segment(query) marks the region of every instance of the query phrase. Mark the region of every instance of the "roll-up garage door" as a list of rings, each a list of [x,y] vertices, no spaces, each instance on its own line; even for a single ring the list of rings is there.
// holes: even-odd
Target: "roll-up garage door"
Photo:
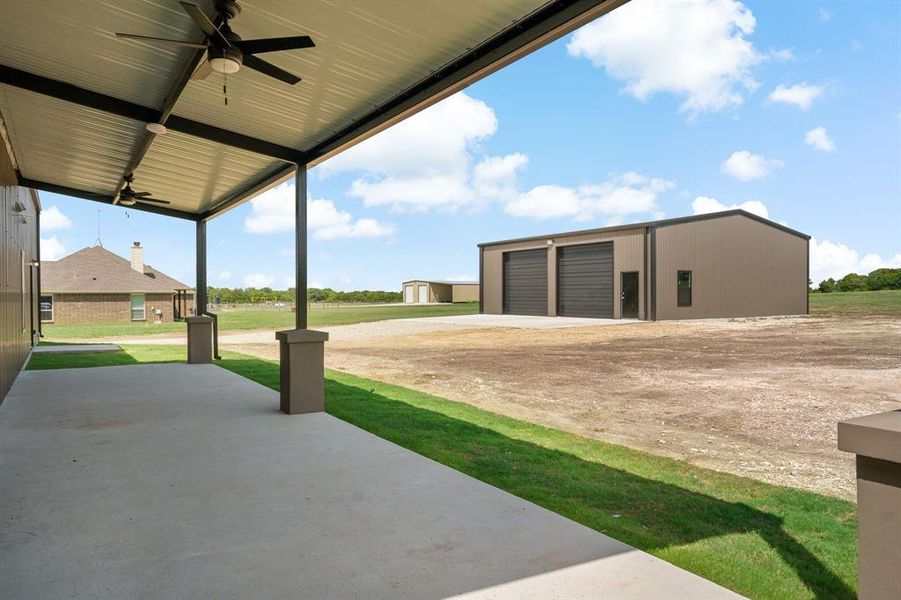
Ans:
[[[558,303],[558,315],[576,317],[613,318],[614,287],[613,278],[613,242],[557,247]]]
[[[547,249],[542,249],[506,252],[503,256],[503,314],[548,316],[547,292]]]

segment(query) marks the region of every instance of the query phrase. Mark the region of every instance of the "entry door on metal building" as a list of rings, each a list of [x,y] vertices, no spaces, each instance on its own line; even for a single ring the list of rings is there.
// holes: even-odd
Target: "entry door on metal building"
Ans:
[[[547,249],[540,249],[515,251],[503,253],[503,314],[547,316],[548,312],[547,295]]]
[[[613,279],[613,242],[558,247],[557,251],[558,301],[558,315],[576,317],[613,318],[614,314],[613,297],[614,284]]]
[[[621,272],[621,318],[632,318],[637,319],[639,315],[639,272]]]

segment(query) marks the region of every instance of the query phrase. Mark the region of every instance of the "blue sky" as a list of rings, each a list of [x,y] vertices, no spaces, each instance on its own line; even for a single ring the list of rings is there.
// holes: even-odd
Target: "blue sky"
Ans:
[[[414,278],[477,278],[479,242],[706,212],[738,205],[812,235],[811,272],[814,279],[901,265],[901,2],[763,2],[724,0],[676,3],[637,0],[310,171],[310,284],[343,289],[399,289],[401,281]],[[99,216],[103,246],[125,256],[132,241],[141,240],[148,263],[186,281],[193,282],[193,223],[43,193],[43,255],[56,256],[94,244]],[[214,285],[287,287],[293,283],[291,190],[283,187],[209,222],[209,282]]]

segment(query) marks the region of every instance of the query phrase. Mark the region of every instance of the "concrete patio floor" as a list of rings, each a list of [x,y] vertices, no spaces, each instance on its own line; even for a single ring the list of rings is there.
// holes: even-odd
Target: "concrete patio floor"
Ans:
[[[736,594],[562,517],[372,435],[326,414],[287,416],[277,412],[277,393],[214,365],[167,364],[23,372],[0,409],[0,596],[4,598],[439,598],[460,595],[483,598],[735,598]]]

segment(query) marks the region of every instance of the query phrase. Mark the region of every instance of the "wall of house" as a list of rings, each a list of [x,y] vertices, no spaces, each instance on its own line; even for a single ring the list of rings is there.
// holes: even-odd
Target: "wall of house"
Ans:
[[[38,233],[39,205],[36,193],[16,185],[17,179],[4,143],[0,140],[0,312],[0,400],[1,402],[28,358],[31,348],[37,339],[37,298],[33,291],[37,289],[37,269],[30,266],[31,262],[39,260]],[[16,203],[25,208],[17,211]]]
[[[798,236],[740,215],[734,215],[661,227],[656,229],[656,316],[657,320],[806,314],[808,297],[808,240]],[[677,307],[677,270],[692,270],[692,306]]]
[[[53,324],[87,324],[125,322],[131,322],[130,294],[93,294],[53,293],[54,315]],[[153,322],[157,320],[153,312],[154,307],[162,311],[161,322],[173,322],[172,294],[164,293],[147,293],[145,297],[145,322]],[[193,294],[188,294],[188,313],[193,305]],[[44,291],[45,295],[51,293]]]
[[[577,235],[565,235],[536,240],[527,240],[483,247],[481,280],[483,299],[482,311],[486,314],[502,314],[503,300],[503,253],[508,251],[547,248],[548,252],[548,316],[556,316],[557,304],[557,263],[556,248],[562,246],[606,242],[613,242],[614,246],[614,318],[621,318],[621,272],[639,271],[639,318],[645,319],[644,237],[645,233],[643,227],[603,233],[589,233]]]

